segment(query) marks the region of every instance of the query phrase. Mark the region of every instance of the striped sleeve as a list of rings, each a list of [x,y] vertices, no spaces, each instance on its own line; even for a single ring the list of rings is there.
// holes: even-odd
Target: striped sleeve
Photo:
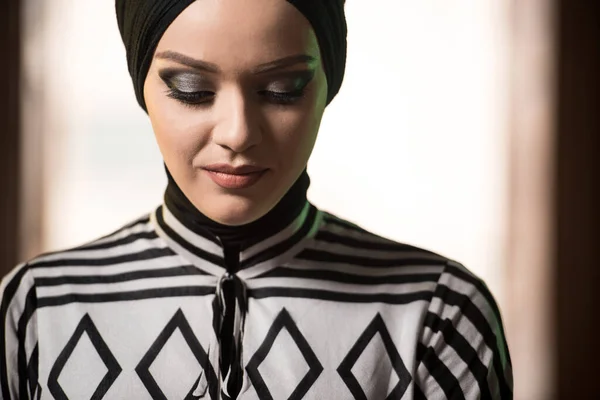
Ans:
[[[430,305],[425,316],[420,340],[417,346],[417,361],[415,375],[415,393],[420,395],[414,398],[423,398],[432,400],[443,399],[500,399],[505,400],[513,398],[512,368],[499,310],[493,297],[485,284],[460,264],[449,262],[441,275]]]
[[[40,390],[37,380],[37,324],[35,316],[36,302],[36,294],[35,289],[28,265],[22,264],[13,269],[0,283],[0,316],[1,320],[0,333],[0,400],[32,399],[39,398]]]

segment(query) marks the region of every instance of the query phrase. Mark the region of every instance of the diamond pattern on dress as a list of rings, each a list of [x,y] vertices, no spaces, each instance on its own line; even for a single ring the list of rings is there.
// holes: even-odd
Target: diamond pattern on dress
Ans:
[[[337,370],[342,379],[354,397],[354,399],[364,400],[368,399],[367,394],[352,371],[353,368],[357,363],[373,339],[378,334],[391,363],[391,366],[397,375],[398,381],[397,383],[384,400],[400,400],[406,391],[412,379],[401,358],[380,314],[378,313],[358,339],[344,359]]]
[[[117,378],[121,372],[121,368],[119,364],[103,339],[90,317],[87,313],[81,320],[76,328],[74,333],[67,343],[55,362],[50,372],[48,380],[48,389],[55,399],[60,400],[68,400],[69,398],[59,383],[61,373],[70,360],[81,340],[83,335],[86,334],[90,342],[107,370],[103,377],[96,377],[99,381],[91,397],[92,400],[99,400],[103,398]]]
[[[200,375],[188,391],[185,400],[192,400],[204,397],[207,388],[212,399],[217,399],[218,390],[217,387],[217,378],[214,370],[209,360],[207,352],[203,348],[194,334],[190,325],[180,308],[168,323],[138,364],[136,368],[136,372],[153,399],[167,400],[167,397],[151,372],[151,367],[171,339],[176,330],[179,330],[192,355],[197,361],[201,369]]]
[[[294,322],[287,310],[283,308],[274,321],[267,334],[265,339],[253,356],[246,367],[249,378],[257,393],[260,400],[274,400],[273,396],[266,383],[259,369],[261,365],[273,348],[273,345],[282,330],[286,330],[308,366],[308,370],[303,376],[298,378],[298,382],[287,400],[301,400],[316,381],[323,370],[323,367],[317,358],[314,352]],[[287,353],[291,350],[287,348],[282,351]]]

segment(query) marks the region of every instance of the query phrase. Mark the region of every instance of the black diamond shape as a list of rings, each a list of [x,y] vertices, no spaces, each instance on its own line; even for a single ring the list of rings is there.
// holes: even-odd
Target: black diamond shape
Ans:
[[[265,382],[258,369],[269,353],[279,333],[285,328],[288,332],[303,356],[309,367],[309,370],[293,391],[288,400],[301,400],[316,381],[323,370],[323,368],[307,341],[294,322],[287,310],[283,308],[276,318],[269,330],[264,341],[252,357],[246,368],[249,377],[260,399],[261,400],[274,400]]]
[[[192,329],[180,308],[168,323],[139,363],[136,368],[136,372],[153,399],[168,400],[149,370],[151,366],[170,338],[177,328],[179,330],[191,351],[203,370],[203,374],[207,374],[208,387],[210,395],[212,399],[217,399],[218,389],[217,377],[207,354],[193,333]],[[185,398],[191,400],[196,398],[192,395],[196,386],[200,381],[201,374]]]
[[[378,313],[358,339],[344,359],[337,370],[342,379],[351,392],[355,399],[368,400],[366,395],[352,371],[353,367],[375,335],[379,333],[382,339],[393,368],[398,375],[399,381],[390,393],[385,400],[397,400],[401,399],[408,387],[412,379],[410,374],[406,368],[395,346],[380,314]]]
[[[62,400],[68,400],[68,398],[58,382],[58,378],[84,333],[86,333],[90,341],[100,357],[107,369],[107,372],[93,393],[91,400],[98,400],[102,399],[122,371],[120,366],[105,342],[88,314],[86,314],[79,323],[74,333],[67,343],[55,362],[50,372],[48,380],[48,388],[55,399]]]

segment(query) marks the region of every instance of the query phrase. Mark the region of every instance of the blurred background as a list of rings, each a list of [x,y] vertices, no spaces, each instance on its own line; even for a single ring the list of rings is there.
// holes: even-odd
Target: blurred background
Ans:
[[[309,167],[312,184],[308,197],[317,205],[389,238],[433,250],[461,262],[486,281],[502,309],[515,375],[516,400],[593,399],[600,395],[596,378],[600,353],[595,333],[600,317],[599,271],[593,254],[598,220],[598,192],[600,116],[600,1],[552,0],[371,0],[346,2],[349,42],[346,79],[339,95],[328,108]],[[81,244],[112,231],[160,204],[166,180],[148,118],[136,103],[111,0],[1,0],[0,5],[0,229],[0,277],[22,261],[44,252]]]

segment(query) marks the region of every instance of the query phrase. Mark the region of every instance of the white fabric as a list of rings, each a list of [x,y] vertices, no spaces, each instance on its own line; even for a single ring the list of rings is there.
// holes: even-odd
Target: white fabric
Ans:
[[[512,373],[501,321],[494,300],[483,283],[462,266],[428,251],[382,239],[332,215],[321,212],[311,205],[293,225],[254,246],[241,257],[242,270],[237,274],[247,289],[248,309],[244,319],[236,319],[236,335],[241,337],[243,370],[240,400],[327,399],[512,399]],[[33,399],[220,399],[223,380],[219,373],[219,339],[213,328],[213,306],[218,282],[227,271],[217,262],[223,257],[218,246],[186,229],[162,206],[154,213],[98,241],[74,250],[42,256],[15,268],[1,283],[0,374],[0,400]]]

